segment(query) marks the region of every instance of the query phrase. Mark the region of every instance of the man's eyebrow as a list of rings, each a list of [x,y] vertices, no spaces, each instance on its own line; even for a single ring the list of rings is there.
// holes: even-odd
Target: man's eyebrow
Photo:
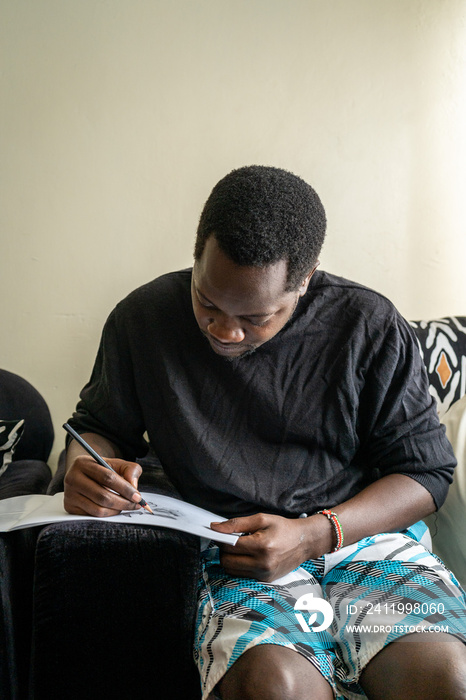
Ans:
[[[262,318],[274,315],[275,312],[269,312],[267,313],[244,314],[243,315],[244,317],[249,318]],[[196,294],[200,297],[202,297],[202,299],[216,308],[215,304],[204,295],[195,284],[195,288]]]

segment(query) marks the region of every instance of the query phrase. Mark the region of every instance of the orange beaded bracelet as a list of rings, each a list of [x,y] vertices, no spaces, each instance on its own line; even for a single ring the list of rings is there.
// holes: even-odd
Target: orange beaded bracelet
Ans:
[[[317,514],[323,514],[329,519],[332,524],[335,531],[336,537],[336,547],[331,551],[336,552],[343,547],[344,537],[343,530],[337,514],[335,512],[325,509],[318,512]]]

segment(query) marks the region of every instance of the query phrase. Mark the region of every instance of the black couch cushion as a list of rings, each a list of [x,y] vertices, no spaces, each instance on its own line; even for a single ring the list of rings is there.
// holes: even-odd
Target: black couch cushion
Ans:
[[[37,544],[34,588],[33,651],[31,683],[31,698],[48,700],[52,697],[72,699],[133,698],[140,694],[165,700],[195,699],[201,696],[199,678],[192,656],[193,628],[196,606],[197,579],[199,566],[199,538],[167,529],[98,522],[75,521],[46,527],[40,534]]]
[[[0,477],[0,500],[2,499],[31,494],[45,494],[49,485],[52,476],[50,468],[45,462],[37,460],[22,460],[12,462],[6,471]]]
[[[0,697],[4,700],[21,700],[27,697],[32,611],[32,589],[34,554],[38,528],[31,528],[23,531],[4,533],[0,536]],[[0,369],[0,420],[14,425],[23,421],[22,432],[18,431],[18,439],[12,455],[12,460],[0,478],[0,499],[36,493],[45,493],[51,478],[51,471],[46,463],[52,447],[54,435],[50,413],[45,400],[31,384],[16,374]]]
[[[43,397],[28,381],[13,373],[0,369],[0,420],[14,421],[24,419],[24,431],[15,449],[13,460],[36,460],[47,462],[53,445],[54,433],[49,409]]]

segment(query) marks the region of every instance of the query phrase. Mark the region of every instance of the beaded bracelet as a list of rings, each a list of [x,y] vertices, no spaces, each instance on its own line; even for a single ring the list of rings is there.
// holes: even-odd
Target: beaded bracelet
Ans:
[[[317,514],[322,514],[326,516],[332,524],[335,531],[336,537],[336,547],[331,551],[336,552],[343,547],[344,537],[343,530],[337,514],[335,512],[325,509],[318,512]]]

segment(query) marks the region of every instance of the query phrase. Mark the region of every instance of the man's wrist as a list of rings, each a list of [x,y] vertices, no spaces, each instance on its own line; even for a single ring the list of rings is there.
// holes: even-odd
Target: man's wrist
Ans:
[[[342,527],[337,512],[327,509],[325,509],[318,512],[318,514],[324,515],[332,524],[335,536],[335,545],[331,552],[336,552],[342,548],[344,543],[344,535]]]
[[[335,538],[334,529],[331,522],[326,517],[319,514],[315,514],[307,518],[303,519],[306,559],[316,559],[333,551],[335,544]]]

